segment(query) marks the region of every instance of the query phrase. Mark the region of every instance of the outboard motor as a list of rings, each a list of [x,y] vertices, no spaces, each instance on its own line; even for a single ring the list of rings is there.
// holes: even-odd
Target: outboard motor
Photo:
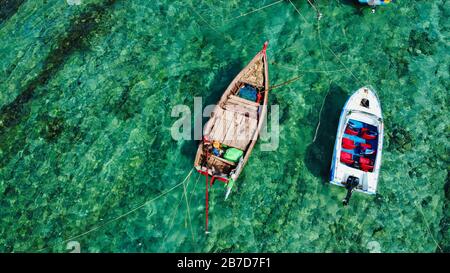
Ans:
[[[345,187],[347,190],[347,194],[345,198],[343,200],[343,204],[344,206],[348,205],[350,199],[352,195],[353,190],[359,185],[359,178],[353,176],[349,176],[347,179],[345,186]]]

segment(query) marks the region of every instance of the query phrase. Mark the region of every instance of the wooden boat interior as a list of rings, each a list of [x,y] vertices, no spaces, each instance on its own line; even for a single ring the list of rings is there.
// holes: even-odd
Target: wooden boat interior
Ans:
[[[245,157],[251,142],[256,141],[258,134],[261,109],[261,104],[266,104],[265,71],[264,54],[259,53],[246,68],[240,72],[227,89],[211,114],[210,119],[205,126],[203,134],[207,142],[200,143],[199,152],[195,161],[195,165],[197,166],[206,164],[209,175],[213,175],[227,177],[231,171],[235,169],[239,162],[235,162],[225,159],[223,154],[214,154],[212,151],[214,145],[218,146],[220,151],[234,148],[243,151],[242,157]],[[241,93],[254,90],[257,96],[250,99],[247,98]]]

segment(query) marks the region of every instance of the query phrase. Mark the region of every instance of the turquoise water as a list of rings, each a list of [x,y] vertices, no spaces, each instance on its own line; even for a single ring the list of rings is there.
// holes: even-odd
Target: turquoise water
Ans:
[[[449,24],[450,7],[447,1],[413,1],[399,0],[372,13],[370,9],[355,5],[353,1],[314,1],[314,5],[324,15],[319,22],[315,10],[305,1],[207,1],[85,0],[77,1],[3,1],[0,10],[0,252],[67,252],[67,241],[78,241],[82,252],[304,252],[450,252],[449,113]],[[169,130],[176,119],[170,116],[173,105],[183,104],[193,107],[194,96],[202,97],[205,104],[215,103],[230,81],[259,50],[265,40],[269,40],[270,82],[277,87],[271,91],[269,102],[280,106],[280,147],[274,152],[261,152],[258,143],[230,198],[223,202],[224,189],[217,183],[210,193],[210,235],[204,235],[204,179],[194,172],[184,184],[180,184],[191,170],[197,146],[195,141],[173,141]],[[380,181],[376,197],[355,193],[348,208],[341,205],[345,190],[326,183],[339,113],[348,95],[366,83],[372,85],[380,95],[385,121],[385,138]],[[281,85],[291,79],[297,79],[289,84]]]

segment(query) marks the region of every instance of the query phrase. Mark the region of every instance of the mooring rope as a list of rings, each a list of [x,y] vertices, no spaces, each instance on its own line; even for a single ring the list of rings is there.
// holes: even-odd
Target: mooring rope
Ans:
[[[192,238],[193,242],[195,240],[194,238],[194,234],[192,226],[191,218],[190,209],[189,203],[187,197],[187,191],[186,189],[187,187],[188,186],[183,183],[183,193],[186,204],[188,215],[189,224]]]
[[[443,252],[443,250],[433,235],[430,228],[428,221],[427,221],[424,212],[423,214],[423,209],[421,205],[416,203],[416,200],[413,202],[415,206],[416,206],[422,217],[428,232],[430,236],[434,242],[441,252],[442,254]],[[419,194],[415,186],[411,182],[412,187],[417,195],[419,195]]]
[[[275,65],[291,71],[299,72],[304,73],[323,73],[330,74],[328,73],[342,72],[347,70],[343,68],[331,70],[304,70],[296,68],[294,68],[284,65],[278,63],[272,60],[271,65]]]
[[[251,11],[244,14],[242,14],[233,18],[228,19],[223,22],[228,22],[239,18],[244,17],[251,14],[262,10],[277,4],[282,2],[285,0],[280,0],[275,2],[274,2],[270,4],[264,6]]]
[[[127,212],[122,214],[107,221],[101,224],[82,233],[65,240],[60,243],[66,243],[74,240],[84,236],[93,232],[109,224],[127,216],[136,211],[144,207],[162,197],[179,187],[184,184],[186,180],[190,177],[194,169],[192,168],[191,170],[182,182],[177,184],[176,185],[161,193],[155,197],[132,209]],[[49,246],[38,250],[38,252],[40,252],[52,246]]]
[[[208,28],[209,27],[216,32],[223,34],[222,32],[217,29],[217,28],[213,26],[199,13],[198,13],[194,7],[190,7],[193,11],[203,22],[207,24]]]
[[[289,0],[290,4],[294,7],[295,11],[300,15],[305,22],[306,23],[308,23],[307,19],[303,16],[297,8],[292,2],[293,1]]]
[[[324,44],[321,37],[320,22],[320,21],[322,14],[316,6],[309,0],[308,1],[308,2],[314,9],[317,13],[318,14],[317,23],[317,28],[319,43],[321,50],[322,60],[324,61],[323,46],[325,46],[333,55],[337,60],[343,67],[346,71],[347,70],[358,83],[360,86],[362,83],[358,77],[353,72],[339,57],[328,45]],[[307,24],[312,24],[306,20],[293,3],[289,0],[290,4],[294,7],[295,11],[304,19]],[[328,69],[326,63],[324,62],[327,71],[328,71]]]
[[[348,68],[345,64],[338,56],[329,46],[325,44],[325,46],[336,58],[339,62],[352,76],[358,83],[360,85],[362,85],[362,83],[359,79],[353,72],[350,68]]]
[[[321,60],[327,72],[329,69],[328,68],[327,62],[326,64],[323,50],[322,41],[320,29],[320,21],[318,18],[317,23],[317,34],[319,41],[321,53]],[[315,130],[315,133],[313,139],[313,144],[315,142],[318,134],[321,123],[321,117],[324,105],[330,91],[329,89],[328,91],[322,102],[321,107],[319,113],[319,120]],[[329,75],[328,71],[326,74],[329,79]],[[333,83],[332,82],[332,80],[330,80],[329,84]]]
[[[191,191],[189,198],[188,205],[190,206],[192,198],[193,195],[196,189],[196,187],[201,176],[199,175],[197,178],[196,182],[195,182],[192,190]]]
[[[308,2],[313,8],[316,12],[318,17],[318,20],[320,20],[322,16],[322,14],[314,4],[309,0],[307,0]]]
[[[297,76],[286,81],[282,83],[270,86],[269,89],[269,91],[283,86],[287,85],[300,79],[303,75],[299,75],[301,76]]]
[[[166,241],[174,225],[174,221],[177,215],[182,202],[185,195],[185,191],[183,191],[183,193],[178,202],[177,205],[173,211],[170,222],[169,223],[169,228],[166,234],[163,239],[163,243],[160,247],[160,251],[163,251],[161,250],[163,246],[163,245]],[[201,176],[199,175],[194,185],[194,188],[191,192],[191,194],[190,199],[192,196],[198,181]],[[192,226],[191,227],[191,235],[194,241],[194,238]],[[190,206],[190,202],[188,202],[187,206]],[[189,182],[187,186],[186,184],[186,189],[189,185]]]

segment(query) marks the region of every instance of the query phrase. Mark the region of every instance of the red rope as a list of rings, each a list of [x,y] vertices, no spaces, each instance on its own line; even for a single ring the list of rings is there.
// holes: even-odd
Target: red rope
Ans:
[[[208,232],[208,205],[209,204],[208,199],[208,174],[207,172],[205,176],[206,178],[206,232]]]
[[[208,232],[208,213],[209,207],[208,190],[208,179],[209,175],[208,171],[207,162],[209,155],[208,151],[206,150],[205,154],[206,158],[206,171],[205,175],[206,179],[206,199],[205,197],[206,206],[205,225],[206,227],[205,232]]]

